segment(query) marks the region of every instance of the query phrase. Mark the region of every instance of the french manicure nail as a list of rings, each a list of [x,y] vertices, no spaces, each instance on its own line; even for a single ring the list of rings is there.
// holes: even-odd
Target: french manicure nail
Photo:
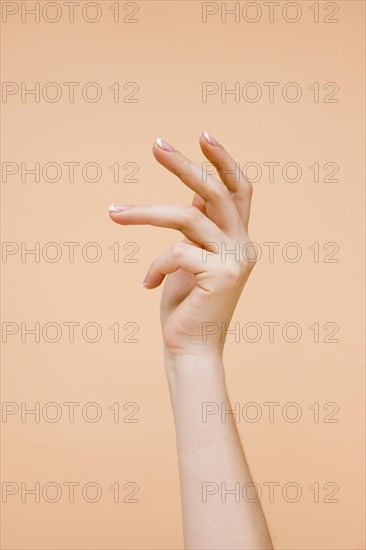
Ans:
[[[205,138],[210,144],[215,146],[219,145],[219,142],[214,137],[209,134],[207,133],[209,132],[204,131],[203,134]]]
[[[174,147],[166,141],[160,138],[157,138],[156,141],[157,145],[163,150],[168,152],[172,152],[175,151]]]
[[[113,204],[109,206],[109,212],[115,212],[117,213],[122,212],[128,209],[130,207],[127,205],[115,205]]]

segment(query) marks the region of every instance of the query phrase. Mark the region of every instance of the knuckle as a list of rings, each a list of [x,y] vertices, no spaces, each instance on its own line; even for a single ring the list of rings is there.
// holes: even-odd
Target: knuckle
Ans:
[[[219,201],[225,200],[226,198],[230,197],[230,193],[227,187],[221,183],[217,182],[217,184],[212,186],[209,191],[210,197],[212,200]]]
[[[253,192],[253,186],[249,181],[245,180],[238,190],[233,193],[232,197],[236,203],[240,203],[242,204],[246,203],[250,203],[252,198]]]
[[[176,167],[175,172],[176,176],[180,178],[181,179],[185,177],[186,175],[191,169],[192,162],[187,158],[186,157],[182,157]]]
[[[201,219],[202,215],[202,214],[198,208],[192,205],[188,207],[187,207],[185,212],[185,216],[186,220],[189,224],[191,222],[195,222],[200,219]]]
[[[177,243],[172,246],[172,254],[174,258],[178,258],[181,257],[184,251],[184,248],[183,243]]]
[[[242,274],[242,268],[240,264],[235,262],[230,262],[225,264],[225,267],[223,271],[223,276],[225,285],[231,288],[236,286],[241,278]]]

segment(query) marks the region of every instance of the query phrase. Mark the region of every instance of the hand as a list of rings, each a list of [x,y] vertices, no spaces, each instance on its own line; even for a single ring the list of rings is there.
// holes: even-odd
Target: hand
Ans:
[[[203,154],[215,166],[220,179],[204,173],[203,169],[189,160],[165,141],[158,139],[153,146],[153,153],[157,161],[181,179],[183,183],[195,192],[191,206],[160,205],[144,206],[111,205],[110,212],[112,220],[122,225],[144,224],[175,229],[181,231],[185,237],[184,241],[174,245],[155,260],[149,269],[143,284],[150,289],[158,287],[167,275],[161,302],[161,321],[165,350],[171,358],[191,356],[222,356],[224,335],[228,328],[238,300],[254,264],[255,260],[248,233],[252,186],[242,175],[239,166],[216,140],[204,132],[199,141]]]

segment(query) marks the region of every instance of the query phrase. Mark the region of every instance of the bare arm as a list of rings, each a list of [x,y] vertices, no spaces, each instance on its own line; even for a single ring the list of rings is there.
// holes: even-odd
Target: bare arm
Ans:
[[[272,549],[272,544],[260,503],[253,489],[252,480],[232,415],[225,415],[225,420],[221,421],[221,415],[208,415],[213,403],[230,410],[231,408],[226,392],[223,369],[221,360],[212,358],[206,359],[191,357],[168,364],[168,376],[176,427],[182,498],[185,543],[187,549],[251,549]]]
[[[147,224],[176,229],[182,232],[186,239],[160,255],[150,267],[144,282],[147,289],[159,286],[167,275],[161,303],[161,321],[164,341],[165,363],[175,421],[181,486],[185,543],[187,549],[226,550],[232,549],[265,550],[273,548],[261,505],[254,492],[247,498],[242,497],[242,488],[253,482],[234,422],[229,414],[222,423],[220,416],[205,418],[205,404],[211,403],[231,409],[226,390],[222,358],[224,346],[218,329],[207,340],[203,338],[203,328],[208,323],[213,327],[228,327],[239,298],[254,264],[253,251],[247,234],[252,190],[251,185],[243,177],[236,163],[219,143],[205,133],[200,139],[201,151],[215,167],[220,179],[208,174],[164,141],[158,139],[152,149],[158,161],[182,180],[195,193],[191,207],[169,205],[145,206],[112,206],[111,219],[120,224]]]

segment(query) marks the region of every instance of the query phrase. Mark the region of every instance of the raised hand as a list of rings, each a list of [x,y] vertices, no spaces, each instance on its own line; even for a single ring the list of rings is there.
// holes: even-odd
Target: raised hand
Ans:
[[[167,205],[114,205],[109,208],[112,220],[122,225],[146,224],[179,230],[186,238],[174,245],[159,256],[151,265],[145,278],[144,285],[150,289],[159,286],[168,274],[161,301],[161,321],[165,348],[170,357],[212,353],[221,356],[223,347],[222,326],[227,328],[243,288],[254,264],[254,252],[248,236],[248,226],[252,193],[252,186],[242,175],[238,164],[216,140],[204,132],[199,141],[203,154],[216,168],[219,178],[207,173],[200,165],[194,163],[165,141],[158,139],[153,146],[153,153],[157,161],[178,177],[195,193],[190,206]],[[209,323],[217,324],[220,328],[213,337],[203,338],[204,327]]]

